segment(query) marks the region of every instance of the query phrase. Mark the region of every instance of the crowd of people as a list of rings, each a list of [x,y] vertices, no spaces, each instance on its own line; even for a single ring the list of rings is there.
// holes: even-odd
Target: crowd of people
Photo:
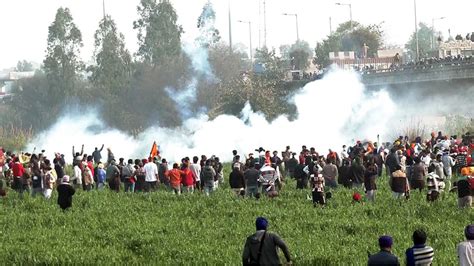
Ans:
[[[228,176],[228,184],[237,196],[259,198],[263,195],[277,198],[286,178],[296,179],[296,189],[311,189],[313,203],[323,207],[332,196],[332,191],[341,185],[359,191],[365,190],[365,201],[376,201],[377,180],[385,170],[389,179],[389,184],[395,198],[408,198],[412,190],[426,191],[427,201],[437,201],[442,193],[457,192],[459,207],[471,207],[474,182],[474,164],[472,160],[474,153],[473,137],[468,133],[460,138],[456,136],[448,137],[439,132],[437,135],[433,132],[430,139],[423,142],[421,136],[410,141],[408,137],[401,136],[392,143],[363,142],[358,141],[351,147],[343,146],[340,152],[330,150],[324,155],[317,152],[315,148],[302,147],[299,152],[292,152],[289,146],[282,152],[265,150],[261,146],[243,160],[237,151],[233,151],[232,169]],[[218,157],[205,155],[182,158],[181,162],[169,165],[166,159],[159,156],[151,156],[145,159],[116,159],[111,149],[107,148],[107,157],[104,161],[101,153],[105,147],[97,148],[89,155],[84,154],[84,144],[80,152],[73,150],[72,171],[68,170],[64,155],[57,153],[52,161],[44,156],[44,151],[38,154],[22,153],[18,155],[0,148],[0,158],[2,195],[7,192],[4,188],[8,186],[22,195],[26,192],[33,196],[42,195],[49,200],[55,187],[60,191],[60,185],[69,185],[72,189],[61,189],[67,196],[64,204],[58,203],[65,209],[70,207],[71,197],[76,189],[87,191],[94,189],[101,190],[107,187],[113,191],[138,192],[153,192],[161,186],[176,194],[200,192],[208,196],[224,183],[224,167]],[[356,191],[352,197],[355,202],[363,201],[363,197]],[[453,176],[457,177],[454,183]]]

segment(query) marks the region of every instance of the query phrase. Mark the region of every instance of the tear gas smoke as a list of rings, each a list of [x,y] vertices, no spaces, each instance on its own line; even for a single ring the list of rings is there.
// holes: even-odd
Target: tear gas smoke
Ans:
[[[231,151],[235,149],[241,154],[247,154],[260,147],[271,150],[282,150],[288,145],[297,152],[304,144],[326,154],[328,148],[339,149],[344,144],[350,143],[357,138],[365,138],[376,139],[378,133],[383,137],[387,129],[387,124],[396,109],[387,92],[383,91],[370,93],[366,91],[355,73],[333,70],[323,79],[308,84],[290,100],[297,106],[298,118],[290,122],[287,117],[281,116],[269,123],[262,114],[254,112],[248,103],[242,111],[241,118],[229,115],[222,115],[210,121],[206,115],[201,115],[185,120],[182,127],[173,129],[157,126],[150,128],[135,138],[113,129],[104,129],[100,118],[94,110],[83,113],[70,113],[62,117],[48,130],[38,135],[28,146],[29,152],[35,147],[46,150],[49,157],[54,152],[64,153],[68,161],[72,160],[71,147],[75,145],[77,151],[84,143],[85,153],[91,154],[94,148],[103,145],[112,149],[116,157],[133,158],[146,158],[154,141],[158,142],[162,156],[171,161],[178,161],[185,156],[216,155],[226,162],[232,159]]]

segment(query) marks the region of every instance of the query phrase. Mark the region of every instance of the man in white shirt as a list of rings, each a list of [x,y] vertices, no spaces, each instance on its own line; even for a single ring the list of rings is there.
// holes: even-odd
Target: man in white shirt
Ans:
[[[145,179],[146,183],[145,188],[145,192],[149,192],[151,189],[152,191],[156,190],[158,182],[158,169],[155,163],[151,160],[146,163],[144,167],[145,175]]]
[[[341,152],[340,157],[343,160],[347,160],[349,159],[349,155],[346,148],[346,145],[342,145],[344,146],[341,148],[343,148]]]
[[[465,236],[467,241],[461,242],[457,247],[457,252],[460,266],[468,266],[474,265],[474,224],[471,224],[465,227]]]
[[[201,167],[199,163],[198,164],[199,158],[196,156],[193,157],[193,162],[190,166],[190,171],[191,171],[196,182],[196,188],[197,190],[201,190],[201,178],[200,180],[201,172]]]

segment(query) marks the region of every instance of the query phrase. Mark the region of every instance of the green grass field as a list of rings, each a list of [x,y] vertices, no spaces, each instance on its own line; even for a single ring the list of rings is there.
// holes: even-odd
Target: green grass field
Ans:
[[[56,204],[56,193],[49,202],[43,199],[26,197],[21,201],[14,191],[9,191],[8,197],[1,200],[0,217],[1,228],[0,241],[0,259],[10,264],[54,263],[109,264],[121,263],[148,264],[217,264],[237,265],[241,263],[241,253],[246,237],[255,231],[254,221],[257,216],[266,216],[270,222],[269,230],[277,233],[287,242],[295,264],[302,265],[363,265],[367,263],[367,252],[378,252],[377,240],[380,234],[388,234],[394,236],[394,252],[404,264],[404,252],[411,244],[411,233],[419,227],[427,231],[429,244],[435,248],[434,265],[453,265],[457,263],[456,244],[463,240],[463,227],[474,220],[473,210],[459,210],[456,206],[456,194],[447,195],[438,202],[429,205],[425,200],[425,193],[413,192],[410,201],[392,199],[385,178],[378,181],[376,204],[351,204],[352,190],[341,188],[333,193],[333,197],[325,208],[314,208],[306,198],[310,191],[296,191],[294,181],[290,181],[284,188],[279,198],[257,200],[236,198],[229,189],[221,189],[210,197],[199,194],[177,196],[163,190],[149,194],[118,194],[108,191],[78,192],[74,197],[72,210],[63,213]]]

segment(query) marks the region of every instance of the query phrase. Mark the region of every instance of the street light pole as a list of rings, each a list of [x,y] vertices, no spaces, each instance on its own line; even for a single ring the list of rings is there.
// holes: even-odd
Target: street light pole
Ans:
[[[252,32],[251,21],[244,21],[240,20],[237,22],[243,23],[247,23],[249,26],[249,34],[250,50],[250,59],[252,65],[253,62],[253,56],[252,39]]]
[[[350,28],[352,32],[353,29],[353,25],[352,10],[352,6],[349,2],[349,4],[345,3],[341,3],[337,2],[339,3],[335,3],[336,5],[343,6],[347,6],[349,7],[350,15]]]
[[[417,9],[416,0],[414,0],[414,5],[415,23],[415,30],[416,48],[416,61],[419,61],[419,43],[418,32],[417,15]]]
[[[445,17],[440,17],[438,18],[432,18],[432,26],[431,31],[432,29],[431,44],[431,48],[433,51],[434,47],[435,37],[434,24],[436,20],[441,20],[447,18]]]
[[[300,40],[299,35],[299,27],[298,18],[298,14],[294,13],[283,13],[283,15],[288,16],[295,16],[296,22],[296,27],[297,41],[299,41]]]

